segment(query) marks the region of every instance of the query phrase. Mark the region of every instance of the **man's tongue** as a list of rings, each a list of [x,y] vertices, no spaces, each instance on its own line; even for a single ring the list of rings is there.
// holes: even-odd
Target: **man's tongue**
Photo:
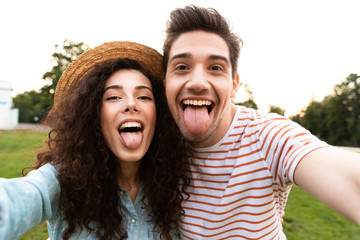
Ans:
[[[121,132],[120,135],[123,140],[124,144],[127,148],[134,149],[138,147],[141,143],[142,141],[143,135],[141,131],[137,131],[139,132]]]
[[[186,127],[191,134],[202,134],[207,128],[207,127],[209,120],[209,116],[207,108],[205,106],[199,107],[191,106],[187,106],[184,110],[184,115],[183,113],[184,118],[184,122]]]

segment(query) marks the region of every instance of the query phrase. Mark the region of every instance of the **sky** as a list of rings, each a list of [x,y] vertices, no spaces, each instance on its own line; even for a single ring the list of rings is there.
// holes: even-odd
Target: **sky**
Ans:
[[[52,54],[56,51],[55,45],[62,46],[65,39],[77,42],[83,42],[93,47],[109,41],[136,41],[154,48],[162,53],[166,22],[172,10],[191,4],[215,8],[228,20],[234,32],[242,38],[244,45],[241,50],[238,68],[240,82],[249,85],[255,100],[261,111],[268,111],[269,104],[285,108],[285,115],[290,116],[298,113],[308,105],[311,100],[321,101],[324,96],[332,94],[334,85],[339,84],[351,73],[360,74],[360,0],[304,0],[300,1],[286,0],[224,0],[220,1],[206,0],[179,1],[171,0],[141,0],[137,1],[109,0],[96,1],[72,0],[13,0],[0,2],[0,81],[9,81],[13,89],[12,96],[27,91],[40,89],[46,82],[41,78],[45,72],[50,71],[54,64]],[[240,88],[236,100],[243,102],[245,93]]]

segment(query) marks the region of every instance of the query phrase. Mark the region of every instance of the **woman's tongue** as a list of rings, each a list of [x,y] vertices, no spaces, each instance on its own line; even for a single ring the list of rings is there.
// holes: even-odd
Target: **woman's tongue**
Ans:
[[[120,135],[122,139],[124,144],[127,148],[134,149],[140,146],[141,143],[143,138],[143,135],[141,131],[136,131],[138,132],[121,132]]]
[[[209,120],[209,116],[207,107],[203,106],[199,107],[200,106],[187,106],[184,110],[183,114],[184,120],[185,125],[188,131],[192,134],[196,134],[196,135],[204,133],[207,128],[207,127]]]

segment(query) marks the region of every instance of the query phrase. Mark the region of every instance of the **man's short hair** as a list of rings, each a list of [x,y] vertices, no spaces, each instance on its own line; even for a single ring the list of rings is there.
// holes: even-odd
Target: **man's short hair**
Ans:
[[[240,37],[231,31],[229,24],[225,18],[219,14],[219,12],[212,8],[205,8],[191,5],[183,8],[176,9],[170,13],[170,17],[167,22],[166,37],[163,47],[163,55],[164,53],[163,66],[164,72],[166,73],[170,50],[174,41],[183,33],[200,30],[217,34],[224,39],[229,49],[231,66],[232,66],[232,77],[235,78],[237,71],[237,65],[241,47],[243,43]]]

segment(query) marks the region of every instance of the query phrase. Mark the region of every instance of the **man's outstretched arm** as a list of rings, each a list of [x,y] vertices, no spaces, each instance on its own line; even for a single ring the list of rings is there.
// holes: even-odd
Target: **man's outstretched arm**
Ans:
[[[294,179],[295,183],[340,214],[360,225],[360,154],[355,153],[335,147],[327,147],[318,149],[306,155],[300,162],[295,170]]]

